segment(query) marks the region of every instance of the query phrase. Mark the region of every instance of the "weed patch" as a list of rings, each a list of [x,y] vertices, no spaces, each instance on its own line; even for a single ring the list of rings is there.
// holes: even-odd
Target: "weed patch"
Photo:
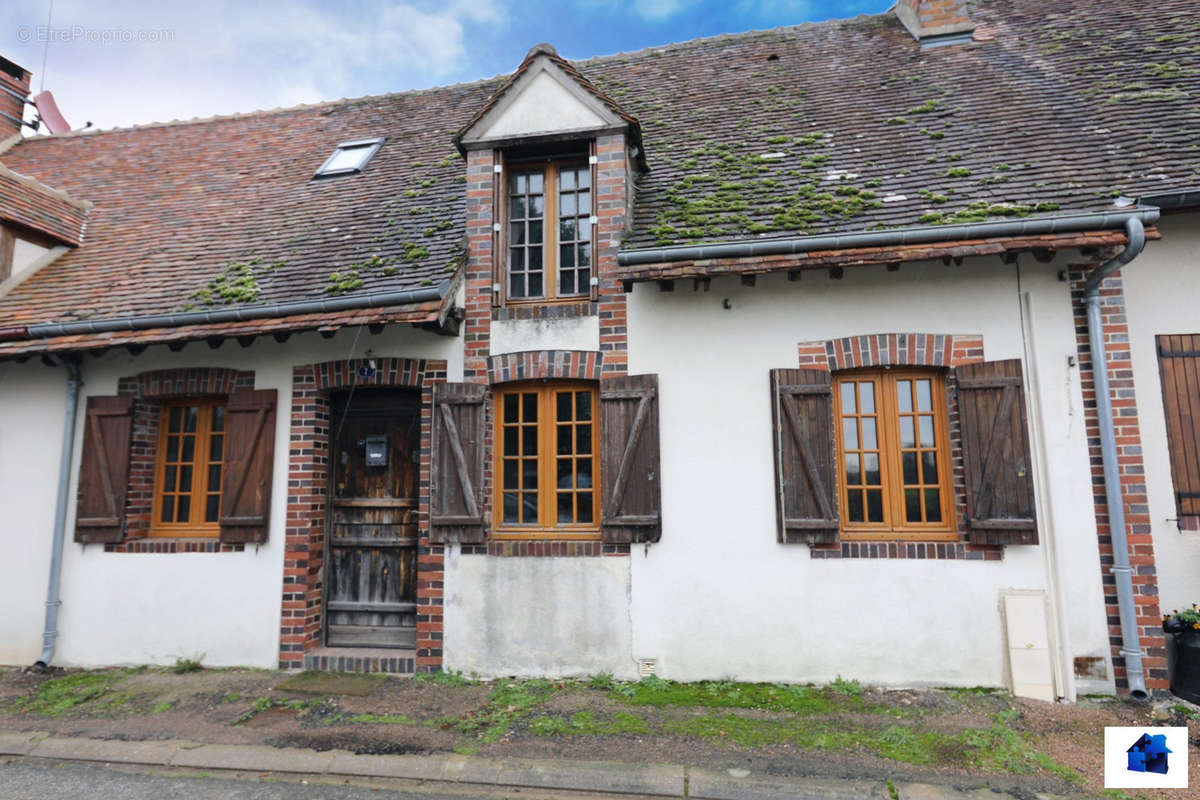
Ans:
[[[46,681],[39,685],[32,696],[18,699],[13,706],[15,710],[51,717],[57,717],[69,710],[105,695],[122,678],[113,672],[83,672]]]
[[[580,711],[567,718],[547,715],[535,717],[530,723],[529,732],[538,736],[558,736],[644,734],[650,733],[649,723],[645,719],[627,712],[618,712],[609,717],[600,716],[590,711]]]
[[[501,683],[493,689],[484,708],[450,724],[462,732],[476,735],[484,743],[494,742],[506,735],[515,723],[529,716],[550,697],[556,685],[545,678]]]
[[[202,664],[203,654],[194,658],[178,658],[175,663],[170,669],[173,674],[186,674],[202,670]]]

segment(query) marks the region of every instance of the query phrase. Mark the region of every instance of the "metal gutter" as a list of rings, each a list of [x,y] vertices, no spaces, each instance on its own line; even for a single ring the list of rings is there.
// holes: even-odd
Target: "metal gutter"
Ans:
[[[224,323],[316,313],[323,313],[412,304],[443,299],[451,286],[451,280],[445,280],[436,287],[286,303],[209,311],[188,312],[61,323],[45,323],[26,326],[23,337],[12,336],[12,328],[5,331],[9,340],[22,338],[29,339],[181,326]]]
[[[1165,210],[1183,209],[1200,207],[1200,188],[1187,189],[1150,195],[1138,198],[1139,204],[1158,207]]]
[[[625,266],[692,260],[734,258],[796,254],[825,250],[899,246],[965,240],[1104,230],[1120,228],[1131,218],[1137,218],[1145,225],[1153,224],[1159,217],[1159,208],[1142,207],[1125,210],[1085,213],[1075,213],[1029,219],[914,227],[892,230],[817,235],[782,239],[755,240],[703,245],[674,246],[626,250],[618,253],[618,265]]]
[[[42,652],[34,666],[42,671],[50,665],[56,651],[58,609],[61,605],[60,594],[61,576],[72,461],[79,393],[82,382],[79,362],[72,360],[62,360],[62,364],[67,370],[66,402],[55,508],[51,558],[46,602]]]
[[[1085,284],[1089,345],[1092,361],[1101,444],[1106,501],[1114,563],[1110,570],[1114,577],[1117,593],[1122,644],[1120,652],[1125,661],[1126,677],[1131,697],[1144,702],[1149,696],[1145,686],[1130,565],[1125,523],[1125,517],[1108,372],[1108,364],[1102,320],[1100,290],[1103,280],[1133,260],[1143,249],[1145,242],[1143,223],[1138,217],[1130,217],[1125,226],[1130,244],[1120,253],[1092,271]]]

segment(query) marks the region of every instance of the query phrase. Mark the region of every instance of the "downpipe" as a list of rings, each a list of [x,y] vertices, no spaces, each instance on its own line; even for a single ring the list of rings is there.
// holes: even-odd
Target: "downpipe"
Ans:
[[[73,360],[61,360],[67,371],[66,403],[55,511],[50,570],[46,602],[42,652],[34,667],[38,671],[45,671],[53,660],[56,647],[58,610],[61,605],[60,594],[62,559],[63,555],[69,491],[79,393],[82,385],[80,363]]]
[[[1127,538],[1107,362],[1107,356],[1102,322],[1100,288],[1103,280],[1131,262],[1144,249],[1145,239],[1144,225],[1139,217],[1131,216],[1125,225],[1129,243],[1123,251],[1093,271],[1085,285],[1089,346],[1092,358],[1098,419],[1100,431],[1105,492],[1114,562],[1110,570],[1114,576],[1117,593],[1122,644],[1120,652],[1125,662],[1127,682],[1131,698],[1138,701],[1149,700],[1143,673],[1143,657],[1139,638]]]

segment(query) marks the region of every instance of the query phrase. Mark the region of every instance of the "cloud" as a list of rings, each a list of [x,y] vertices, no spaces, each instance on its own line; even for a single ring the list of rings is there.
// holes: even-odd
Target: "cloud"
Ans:
[[[607,9],[616,11],[623,10],[631,6],[634,12],[643,19],[652,22],[660,22],[679,13],[690,5],[694,6],[698,3],[689,3],[685,0],[635,0],[631,3],[620,0],[580,0],[580,5],[586,7]]]

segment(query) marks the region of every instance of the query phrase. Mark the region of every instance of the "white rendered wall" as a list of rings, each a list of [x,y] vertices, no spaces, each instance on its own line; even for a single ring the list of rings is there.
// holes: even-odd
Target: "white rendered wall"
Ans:
[[[480,138],[485,139],[503,138],[543,133],[599,127],[604,124],[604,120],[582,103],[556,78],[548,71],[542,71],[535,76],[506,109],[497,116]]]
[[[527,351],[558,350],[599,351],[599,318],[596,314],[578,317],[547,319],[534,319],[496,320],[491,323],[490,354],[497,355]]]
[[[84,395],[115,395],[119,378],[155,369],[215,366],[255,371],[255,388],[278,390],[271,524],[268,542],[240,553],[186,554],[105,553],[102,545],[82,545],[71,542],[85,406],[81,398],[62,579],[63,585],[56,664],[87,666],[115,664],[168,664],[180,657],[202,657],[205,665],[273,667],[277,664],[286,508],[292,368],[296,365],[349,358],[357,329],[349,329],[327,340],[314,333],[297,335],[281,346],[265,336],[246,349],[231,340],[215,352],[200,341],[175,354],[158,345],[135,357],[122,350],[84,360]],[[0,364],[0,543],[0,656],[0,663],[32,663],[39,649],[64,401],[63,371],[30,365]],[[451,381],[462,376],[461,339],[435,336],[399,324],[374,337],[362,331],[353,357],[446,358]]]
[[[828,680],[841,675],[881,684],[998,685],[1004,682],[1005,642],[999,607],[1001,591],[1047,589],[1044,545],[1006,548],[1002,562],[878,560],[812,560],[806,546],[776,544],[768,382],[770,368],[797,366],[797,343],[857,334],[902,332],[983,334],[986,359],[1022,357],[1027,345],[1038,365],[1053,505],[1038,510],[1058,540],[1071,655],[1109,656],[1077,370],[1067,364],[1076,344],[1067,286],[1055,277],[1062,264],[1022,266],[1019,285],[1017,269],[986,257],[955,267],[905,264],[898,274],[879,268],[849,268],[838,282],[817,271],[792,284],[782,276],[760,277],[756,288],[742,287],[734,278],[714,281],[710,293],[659,293],[653,285],[638,285],[629,301],[630,372],[659,374],[664,530],[661,543],[632,549],[633,658],[658,658],[661,675],[684,680],[730,676],[761,680]],[[1020,292],[1030,292],[1035,341],[1023,342]]]
[[[1167,334],[1195,334],[1200,332],[1200,214],[1166,215],[1157,224],[1164,238],[1149,243],[1143,254],[1122,270],[1124,283],[1150,516],[1157,568],[1161,608],[1166,613],[1200,601],[1200,532],[1180,532],[1175,524],[1176,511],[1155,336]]]

